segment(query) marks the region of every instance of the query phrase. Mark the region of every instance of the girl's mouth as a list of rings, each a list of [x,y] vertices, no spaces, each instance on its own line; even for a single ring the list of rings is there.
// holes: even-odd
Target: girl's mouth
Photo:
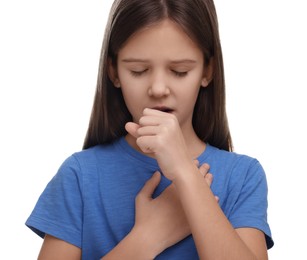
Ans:
[[[173,111],[173,109],[166,107],[153,107],[152,109],[158,110],[162,112],[168,113],[172,113]]]

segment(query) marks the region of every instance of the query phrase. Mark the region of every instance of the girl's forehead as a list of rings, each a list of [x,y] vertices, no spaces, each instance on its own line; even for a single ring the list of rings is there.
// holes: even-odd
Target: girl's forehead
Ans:
[[[198,46],[184,31],[179,25],[173,22],[168,19],[165,19],[160,22],[149,26],[144,27],[131,36],[126,42],[119,52],[119,56],[149,56],[154,53],[157,55],[163,55],[167,54],[169,56],[181,56],[184,54],[188,56],[202,56],[202,51],[198,47]]]

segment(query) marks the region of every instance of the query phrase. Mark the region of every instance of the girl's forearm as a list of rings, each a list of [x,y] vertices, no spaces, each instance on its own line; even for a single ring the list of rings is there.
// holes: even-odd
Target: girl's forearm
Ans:
[[[177,190],[184,210],[191,229],[192,234],[197,248],[200,259],[213,259],[217,260],[234,259],[242,259],[247,260],[251,259],[255,260],[257,258],[241,239],[224,214],[220,208],[210,188],[199,173],[195,167],[191,166],[190,169],[174,180],[175,185]],[[185,173],[189,171],[189,175]]]
[[[149,236],[146,237],[146,234],[139,232],[134,229],[132,229],[132,231],[115,247],[111,250],[108,254],[101,258],[101,260],[127,259],[142,260],[149,260],[153,259],[156,255],[151,249],[153,248],[152,243]]]

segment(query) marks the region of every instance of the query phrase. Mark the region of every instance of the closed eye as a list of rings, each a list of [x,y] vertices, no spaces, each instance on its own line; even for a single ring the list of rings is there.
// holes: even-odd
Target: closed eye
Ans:
[[[148,69],[144,69],[146,70],[139,71],[135,71],[131,70],[130,72],[133,76],[137,77],[141,76],[145,73],[146,73]]]
[[[171,71],[173,72],[175,76],[180,77],[184,77],[189,73],[187,71],[181,72],[173,70]]]

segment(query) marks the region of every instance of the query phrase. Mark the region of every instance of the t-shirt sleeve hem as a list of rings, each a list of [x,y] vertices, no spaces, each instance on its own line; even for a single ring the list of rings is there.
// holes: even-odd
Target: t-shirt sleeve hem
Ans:
[[[80,232],[73,230],[68,228],[63,225],[61,226],[46,220],[36,217],[32,216],[26,221],[25,225],[28,227],[39,236],[42,238],[44,238],[46,234],[53,236],[59,239],[69,243],[77,247],[81,248],[81,239],[80,241],[81,236]]]
[[[244,219],[237,218],[230,220],[230,221],[233,227],[233,228],[237,229],[238,228],[254,228],[259,230],[263,232],[265,235],[266,242],[267,248],[268,249],[272,248],[274,246],[274,242],[272,238],[270,229],[267,223],[264,221],[259,220],[254,218]]]

